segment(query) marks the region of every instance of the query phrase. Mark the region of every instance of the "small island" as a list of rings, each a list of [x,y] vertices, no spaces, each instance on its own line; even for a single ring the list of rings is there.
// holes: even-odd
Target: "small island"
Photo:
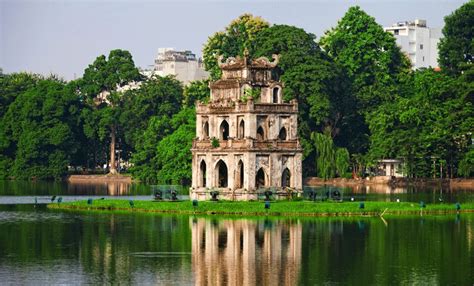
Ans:
[[[110,211],[154,213],[188,214],[205,215],[228,215],[251,216],[277,216],[294,217],[317,216],[372,216],[395,215],[439,215],[465,213],[474,213],[474,203],[454,204],[443,203],[437,204],[430,204],[407,202],[382,202],[372,201],[358,202],[354,201],[344,202],[317,202],[300,200],[288,201],[208,201],[166,201],[120,200],[116,199],[94,200],[89,199],[80,201],[48,204],[48,208],[53,209],[109,212]]]

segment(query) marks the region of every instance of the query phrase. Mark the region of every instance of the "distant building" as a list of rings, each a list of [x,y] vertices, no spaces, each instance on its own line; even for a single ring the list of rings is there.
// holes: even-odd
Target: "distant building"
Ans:
[[[413,69],[426,68],[430,67],[434,68],[438,68],[438,45],[439,41],[442,36],[440,28],[428,28],[426,25],[426,20],[418,19],[414,21],[409,21],[399,22],[390,27],[385,27],[384,30],[391,33],[395,36],[397,43],[401,48],[402,51],[406,53],[412,63]]]
[[[379,160],[377,165],[376,174],[378,176],[399,177],[406,177],[406,176],[403,172],[403,162],[402,160],[394,159],[382,159],[384,160]]]
[[[201,59],[196,57],[196,55],[190,51],[177,51],[172,48],[159,48],[157,57],[156,57],[153,71],[146,73],[147,75],[156,74],[160,76],[175,75],[177,79],[187,85],[190,81],[207,79],[209,75],[204,69],[203,63]]]

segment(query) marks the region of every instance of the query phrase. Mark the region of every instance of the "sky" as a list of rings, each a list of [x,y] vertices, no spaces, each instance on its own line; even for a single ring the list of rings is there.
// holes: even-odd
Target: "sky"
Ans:
[[[153,63],[159,47],[173,47],[179,50],[191,50],[199,55],[207,38],[217,31],[221,31],[234,19],[245,12],[262,17],[273,24],[284,24],[296,26],[316,35],[318,39],[330,28],[334,27],[350,6],[358,5],[383,26],[390,26],[399,21],[425,19],[429,27],[443,28],[444,18],[468,0],[365,0],[361,1],[325,0],[305,1],[233,0],[193,1],[189,0],[165,1],[100,1],[84,0],[80,1],[8,0],[0,0],[0,67],[6,73],[25,71],[48,75],[52,73],[69,80],[82,76],[85,69],[97,57],[114,49],[124,49],[130,51],[137,66],[148,69]]]

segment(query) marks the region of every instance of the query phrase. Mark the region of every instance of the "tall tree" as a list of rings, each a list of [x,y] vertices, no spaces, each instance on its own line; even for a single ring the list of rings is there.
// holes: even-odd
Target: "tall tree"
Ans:
[[[354,100],[350,96],[348,90],[349,84],[342,69],[328,57],[315,41],[315,36],[299,28],[286,25],[274,25],[258,33],[254,46],[254,56],[264,56],[269,57],[273,54],[279,54],[280,58],[276,74],[285,85],[284,94],[286,100],[297,99],[299,106],[299,133],[304,150],[304,171],[307,176],[315,171],[315,145],[309,135],[313,132],[320,132],[329,131],[332,138],[337,138],[337,142],[343,146],[348,146],[350,141],[345,139],[347,133],[340,133],[354,112],[352,108]]]
[[[181,82],[169,76],[165,77],[156,76],[141,83],[140,88],[128,91],[124,93],[121,102],[119,121],[123,131],[125,141],[132,151],[136,149],[138,145],[142,143],[143,133],[148,125],[150,118],[155,117],[161,118],[166,117],[170,118],[175,114],[179,112],[181,108],[183,99],[183,90]],[[159,129],[157,132],[161,133]]]
[[[26,73],[22,72],[23,73],[4,74],[0,74],[0,118],[5,114],[7,110],[9,105],[15,100],[17,96],[29,89],[35,86],[36,83],[41,79],[42,79],[40,75]]]
[[[80,92],[92,107],[92,111],[97,112],[100,118],[97,132],[86,132],[89,134],[98,134],[102,142],[105,138],[105,133],[110,134],[110,174],[117,174],[115,157],[117,136],[120,127],[118,124],[118,107],[122,98],[121,93],[117,91],[123,87],[137,81],[141,81],[142,77],[134,63],[131,55],[128,51],[120,50],[112,50],[107,58],[103,55],[99,56],[85,71],[80,84]]]
[[[448,76],[442,73],[429,69],[416,71],[406,82],[408,93],[399,95],[391,102],[385,102],[367,116],[371,132],[371,146],[369,154],[373,160],[392,157],[405,159],[409,175],[416,177],[446,176],[446,174],[439,174],[437,168],[433,174],[433,162],[439,164],[444,161],[444,172],[454,176],[458,160],[470,145],[470,134],[474,125],[474,112],[472,98],[472,87],[471,93],[467,92],[471,83],[463,82],[461,78],[457,79]],[[445,167],[447,163],[449,170]]]
[[[374,18],[367,14],[357,6],[350,8],[339,22],[336,27],[326,32],[325,36],[321,39],[320,43],[324,49],[338,63],[346,68],[348,75],[352,81],[353,91],[359,101],[358,108],[363,111],[367,111],[384,101],[391,99],[398,74],[401,72],[409,70],[408,60],[404,57],[399,48],[396,44],[395,39],[390,33],[384,31],[382,26],[377,23]]]
[[[365,153],[368,148],[370,133],[365,119],[367,114],[383,102],[392,100],[395,94],[399,93],[398,86],[399,79],[402,75],[410,72],[410,65],[408,60],[401,52],[395,41],[393,35],[384,31],[382,27],[376,21],[357,6],[350,8],[334,28],[326,32],[320,41],[321,46],[336,63],[344,68],[351,85],[351,97],[356,99],[352,104],[352,108],[355,112],[350,115],[344,126],[344,134],[348,135],[350,152]]]
[[[312,138],[315,145],[316,153],[316,159],[317,173],[320,178],[326,179],[335,177],[336,170],[335,161],[335,150],[331,136],[324,134],[314,132],[316,133],[312,133]]]
[[[143,135],[143,142],[137,146],[137,150],[132,156],[132,161],[134,165],[131,170],[133,176],[143,181],[151,182],[170,183],[189,183],[191,176],[191,153],[190,151],[192,140],[195,136],[195,113],[193,108],[185,108],[171,118],[166,116],[159,117],[154,115],[150,120],[148,126]]]
[[[191,107],[195,105],[196,100],[205,102],[210,98],[209,80],[200,80],[198,81],[192,81],[189,85],[185,86],[184,91],[184,105],[188,107]]]
[[[40,79],[35,85],[17,96],[12,104],[10,104],[3,120],[2,138],[10,138],[10,143],[7,148],[11,152],[15,152],[8,170],[3,176],[7,174],[16,178],[59,178],[67,173],[67,166],[71,164],[73,156],[78,152],[80,143],[76,134],[80,129],[79,115],[81,104],[78,97],[74,93],[65,83],[54,78]]]
[[[270,25],[266,21],[259,17],[255,17],[250,14],[243,14],[233,21],[221,32],[217,32],[213,35],[209,37],[203,49],[203,60],[206,70],[210,72],[211,79],[216,80],[220,78],[221,72],[218,65],[217,58],[219,56],[223,56],[224,58],[233,57],[239,55],[243,55],[244,49],[252,50],[252,45],[256,38],[259,31],[265,29]]]
[[[471,0],[463,5],[452,13],[451,15],[445,17],[445,25],[443,29],[443,33],[444,37],[440,40],[439,46],[439,62],[442,69],[452,74],[459,74],[461,71],[461,66],[464,64],[473,64],[474,46],[474,42],[473,38],[474,34],[474,1]]]

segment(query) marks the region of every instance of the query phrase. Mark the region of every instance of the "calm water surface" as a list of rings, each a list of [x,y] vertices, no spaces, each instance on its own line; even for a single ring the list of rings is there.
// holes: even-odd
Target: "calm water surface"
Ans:
[[[210,284],[249,285],[296,285],[336,284],[383,285],[391,284],[456,285],[471,285],[474,281],[474,215],[431,217],[388,218],[361,218],[349,219],[331,218],[309,219],[280,219],[270,218],[248,219],[225,217],[213,217],[171,216],[144,214],[93,214],[50,211],[41,206],[22,205],[10,206],[2,205],[0,209],[0,284],[89,284],[120,283],[174,285]]]
[[[52,195],[60,195],[71,200],[95,196],[129,198],[151,198],[149,186],[138,185],[112,188],[108,186],[71,186],[58,183],[37,184],[4,182],[0,187],[0,284],[23,285],[70,284],[211,285],[346,285],[350,284],[367,285],[474,285],[474,215],[425,216],[373,218],[316,218],[306,219],[211,217],[177,216],[150,214],[90,213],[53,211],[40,204],[36,206],[24,200],[39,197],[47,202]],[[404,200],[438,202],[440,189],[428,189],[383,193],[345,190],[343,195],[366,199],[391,200],[401,196]],[[440,190],[445,201],[473,201],[472,192]]]

